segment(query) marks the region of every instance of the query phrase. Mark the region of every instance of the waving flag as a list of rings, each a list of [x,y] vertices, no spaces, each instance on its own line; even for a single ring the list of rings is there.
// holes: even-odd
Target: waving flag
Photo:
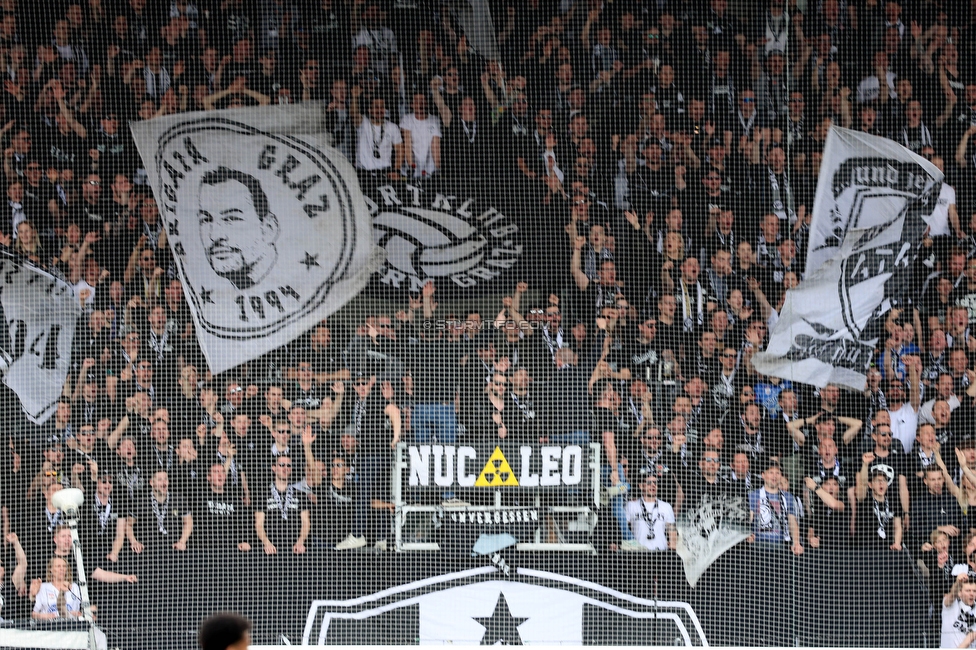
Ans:
[[[383,255],[374,256],[370,218],[353,168],[339,151],[328,146],[328,136],[322,133],[322,107],[317,105],[279,106],[181,114],[132,124],[132,130],[149,175],[161,211],[169,243],[195,323],[197,337],[212,372],[218,373],[257,357],[296,338],[355,296],[364,287]]]
[[[944,175],[929,161],[888,139],[834,127],[827,137],[813,210],[805,277],[797,288],[788,292],[780,317],[772,328],[767,350],[752,357],[754,366],[761,373],[820,386],[835,382],[862,391],[866,382],[866,375],[888,311],[907,295],[914,257],[926,229],[925,219],[935,210]]]

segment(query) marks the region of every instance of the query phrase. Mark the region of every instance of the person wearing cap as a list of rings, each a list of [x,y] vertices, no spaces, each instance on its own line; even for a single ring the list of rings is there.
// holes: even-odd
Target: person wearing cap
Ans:
[[[767,457],[763,464],[765,469],[762,473],[763,483],[762,487],[749,493],[749,505],[752,512],[753,535],[749,537],[751,541],[783,546],[784,542],[795,556],[804,552],[799,526],[800,511],[795,496],[782,488],[784,482],[780,465],[777,461]]]
[[[867,468],[870,462],[867,457],[874,455],[868,452],[857,478],[856,493],[859,506],[855,518],[855,541],[857,545],[866,548],[889,548],[893,550],[902,550],[903,529],[902,524],[902,513],[898,500],[888,499],[888,490],[893,481],[893,475],[879,467],[870,471],[869,478]]]
[[[675,526],[675,517],[671,504],[657,498],[659,478],[653,474],[645,474],[641,484],[641,494],[639,498],[628,502],[625,508],[627,520],[633,533],[634,541],[645,549],[652,551],[662,551],[677,548],[677,532]],[[630,546],[625,543],[622,547],[626,549]]]

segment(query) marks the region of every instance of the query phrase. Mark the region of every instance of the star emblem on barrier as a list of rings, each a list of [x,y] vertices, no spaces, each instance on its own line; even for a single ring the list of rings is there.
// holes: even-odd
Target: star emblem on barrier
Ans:
[[[511,613],[504,595],[500,592],[495,608],[491,616],[487,617],[472,617],[485,628],[485,632],[479,645],[523,645],[521,637],[517,628],[529,618],[525,617],[514,617]]]

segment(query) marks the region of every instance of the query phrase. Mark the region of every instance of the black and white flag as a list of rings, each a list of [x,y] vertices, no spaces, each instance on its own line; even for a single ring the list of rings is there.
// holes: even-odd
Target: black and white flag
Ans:
[[[328,146],[329,136],[324,133],[321,104],[315,103],[180,114],[132,124],[132,132],[146,167],[165,224],[167,236],[194,321],[198,340],[212,372],[218,373],[255,358],[296,338],[358,294],[383,256],[374,254],[370,218],[353,168],[340,152]]]
[[[944,176],[932,163],[891,140],[845,129],[832,128],[826,141],[813,210],[805,277],[796,289],[788,291],[781,313],[772,327],[768,349],[752,357],[755,368],[761,373],[823,387],[830,382],[860,390],[864,388],[868,369],[888,311],[906,296],[915,255],[926,230],[926,220],[936,208]]]
[[[704,493],[697,507],[684,509],[676,523],[678,534],[677,554],[682,558],[686,579],[693,588],[701,576],[712,563],[725,552],[748,537],[752,533],[749,527],[750,509],[742,496],[723,495],[715,497]]]
[[[0,257],[0,317],[4,325],[0,329],[0,369],[3,373],[3,381],[18,397],[25,413],[32,422],[42,424],[54,413],[70,366],[72,345],[76,324],[81,312],[81,306],[72,288],[62,280],[20,259],[5,254]]]

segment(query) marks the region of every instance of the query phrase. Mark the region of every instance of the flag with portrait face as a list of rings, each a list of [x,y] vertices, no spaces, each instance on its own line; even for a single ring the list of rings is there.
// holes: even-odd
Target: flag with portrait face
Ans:
[[[169,245],[196,328],[197,339],[212,372],[217,373],[247,362],[300,336],[360,292],[383,256],[375,257],[370,219],[354,169],[338,150],[329,147],[320,103],[179,114],[132,124],[132,131],[158,202]]]

